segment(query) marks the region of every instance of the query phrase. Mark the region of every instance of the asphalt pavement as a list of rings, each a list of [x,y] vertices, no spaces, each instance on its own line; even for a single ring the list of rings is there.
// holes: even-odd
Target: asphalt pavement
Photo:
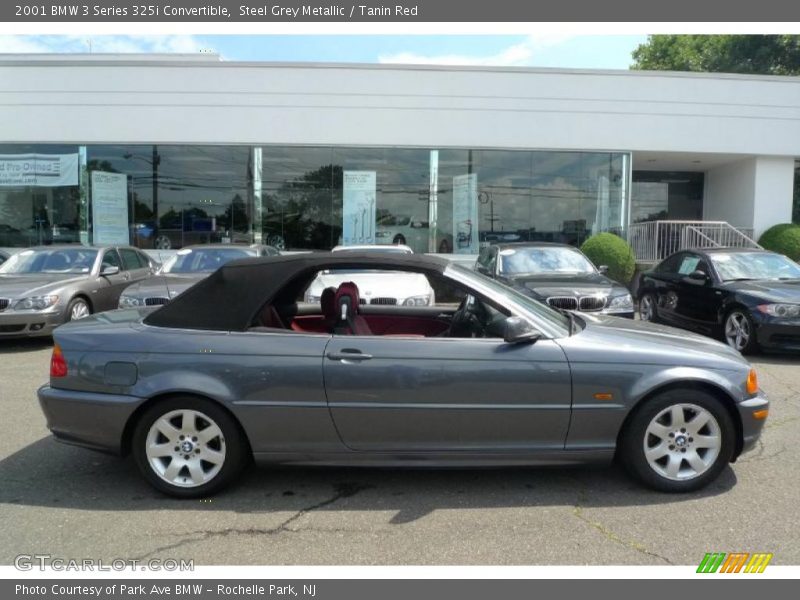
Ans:
[[[719,480],[701,492],[687,495],[665,495],[641,488],[617,468],[440,470],[311,468],[251,468],[236,486],[206,501],[181,501],[164,497],[145,484],[130,461],[60,444],[51,439],[34,393],[46,381],[51,347],[49,341],[0,341],[0,563],[11,565],[18,554],[45,554],[66,559],[194,559],[196,565],[269,564],[425,564],[448,565],[489,564],[631,564],[670,565],[698,564],[706,552],[772,552],[774,564],[800,564],[800,362],[800,358],[760,356],[753,359],[763,387],[773,404],[760,447],[725,470]]]

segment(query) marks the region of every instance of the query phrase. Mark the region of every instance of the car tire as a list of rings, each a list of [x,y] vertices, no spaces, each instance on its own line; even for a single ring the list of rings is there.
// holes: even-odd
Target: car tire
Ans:
[[[69,303],[66,312],[66,318],[68,322],[84,318],[92,314],[91,306],[89,304],[87,300],[81,297],[75,297]]]
[[[155,241],[155,248],[162,250],[168,250],[172,248],[172,244],[170,238],[165,235],[159,235]]]
[[[646,322],[657,323],[659,322],[657,303],[657,298],[652,292],[646,292],[641,297],[639,303],[639,315],[641,320]]]
[[[440,243],[439,245],[438,252],[442,254],[447,254],[452,252],[452,249],[449,243],[446,239],[443,239]]]
[[[742,308],[734,308],[726,313],[723,323],[723,341],[742,354],[752,354],[758,350],[758,346],[755,325],[747,310]]]
[[[132,438],[132,451],[135,462],[146,480],[159,491],[178,498],[191,498],[206,497],[219,491],[233,482],[247,463],[250,456],[248,445],[238,424],[228,412],[213,401],[193,396],[180,396],[155,403],[142,414],[135,427]]]
[[[705,391],[693,389],[674,389],[645,400],[635,411],[626,425],[620,441],[619,457],[630,474],[644,485],[659,491],[671,493],[683,493],[699,490],[718,477],[734,455],[736,428],[729,412],[719,399]]]
[[[405,245],[406,243],[406,238],[401,234],[399,234],[394,237],[392,244],[397,245]]]

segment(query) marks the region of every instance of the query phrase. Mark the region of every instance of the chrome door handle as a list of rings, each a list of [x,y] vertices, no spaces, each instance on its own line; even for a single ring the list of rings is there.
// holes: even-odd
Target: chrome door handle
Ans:
[[[327,359],[343,361],[349,360],[356,361],[368,360],[372,358],[372,355],[362,353],[356,350],[344,350],[340,352],[333,352],[327,353]]]

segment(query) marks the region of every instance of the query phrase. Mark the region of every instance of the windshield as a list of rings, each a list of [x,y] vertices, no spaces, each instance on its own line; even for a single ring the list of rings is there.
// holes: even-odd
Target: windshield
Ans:
[[[199,248],[197,249],[182,249],[164,263],[161,273],[179,274],[212,272],[228,262],[237,259],[257,256],[254,251],[244,248]]]
[[[498,255],[500,262],[500,275],[533,275],[546,273],[581,274],[595,273],[595,269],[591,262],[580,252],[572,248],[556,247],[522,247],[518,248],[506,248],[499,251]]]
[[[16,274],[20,275],[37,274],[79,274],[91,272],[99,250],[81,247],[61,248],[37,250],[24,250],[13,255],[0,267],[0,274]]]
[[[453,263],[447,268],[457,272],[458,279],[475,287],[480,291],[480,287],[486,288],[495,294],[505,296],[546,323],[552,329],[558,333],[553,337],[564,337],[570,330],[570,319],[563,314],[538,301],[531,298],[485,275],[476,272],[456,263]]]
[[[755,279],[767,280],[800,279],[800,265],[780,254],[760,252],[739,252],[735,253],[708,253],[720,277],[724,281]]]

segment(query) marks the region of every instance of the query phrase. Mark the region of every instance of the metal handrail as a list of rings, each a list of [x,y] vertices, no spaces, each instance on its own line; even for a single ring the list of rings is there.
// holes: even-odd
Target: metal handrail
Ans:
[[[631,224],[627,230],[626,237],[638,262],[657,262],[680,250],[695,248],[728,247],[762,248],[752,237],[752,229],[735,227],[724,221],[700,221],[667,220],[643,222]]]

